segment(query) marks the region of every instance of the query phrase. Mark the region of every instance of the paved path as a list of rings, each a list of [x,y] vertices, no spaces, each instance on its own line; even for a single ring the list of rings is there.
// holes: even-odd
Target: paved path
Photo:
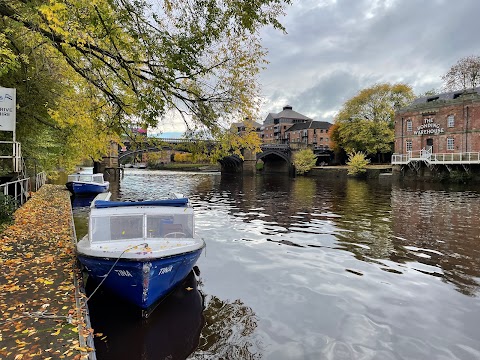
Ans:
[[[69,193],[64,186],[46,184],[36,194],[15,213],[15,222],[0,235],[0,359],[24,360],[29,359],[86,359],[90,350],[86,345],[88,336],[93,332],[85,323],[85,313],[79,309],[80,299],[85,297],[79,294],[77,283],[81,283],[74,252],[74,231]]]

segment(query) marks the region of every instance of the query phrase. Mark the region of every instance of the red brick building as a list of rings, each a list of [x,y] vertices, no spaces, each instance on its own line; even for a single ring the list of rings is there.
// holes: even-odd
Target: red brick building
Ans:
[[[422,162],[428,165],[480,164],[480,87],[473,89],[446,93],[418,98],[410,105],[399,110],[395,117],[395,153],[392,157],[392,165],[408,165],[413,162]]]
[[[293,110],[292,106],[286,105],[280,113],[277,114],[273,113],[269,113],[265,120],[261,129],[261,135],[263,143],[268,144],[282,144],[287,143],[287,139],[285,133],[292,125],[299,123],[311,122],[313,120]]]
[[[298,123],[293,125],[285,131],[285,135],[288,144],[293,145],[297,144],[300,147],[311,147],[312,149],[325,150],[329,150],[329,136],[328,132],[332,124],[324,121],[310,121],[303,123]]]

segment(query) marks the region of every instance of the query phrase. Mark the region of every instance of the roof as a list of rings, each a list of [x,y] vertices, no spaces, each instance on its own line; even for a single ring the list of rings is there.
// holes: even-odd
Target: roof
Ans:
[[[286,132],[299,130],[310,129],[326,129],[328,130],[332,125],[331,123],[324,121],[309,121],[311,122],[300,123],[296,123],[286,130]]]
[[[269,113],[266,118],[264,122],[264,124],[273,124],[275,119],[283,119],[304,120],[312,120],[312,119],[293,110],[292,106],[288,105],[286,105],[281,112],[277,113]]]
[[[480,95],[480,87],[470,89],[453,91],[434,95],[420,97],[414,100],[411,105],[423,104],[440,100],[446,101],[449,100],[453,100],[465,94],[476,94]]]
[[[242,127],[246,127],[247,125],[252,126],[255,128],[260,128],[262,125],[255,121],[250,120],[246,120],[246,121],[234,123],[232,124],[233,126],[238,128]]]

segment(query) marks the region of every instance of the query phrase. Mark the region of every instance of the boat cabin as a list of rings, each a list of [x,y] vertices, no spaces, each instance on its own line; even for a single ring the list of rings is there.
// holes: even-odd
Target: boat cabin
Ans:
[[[97,183],[101,184],[105,182],[104,181],[103,174],[99,173],[100,174],[84,174],[80,173],[78,174],[74,174],[68,175],[67,182],[78,182],[93,183]]]
[[[193,208],[189,207],[149,206],[140,206],[134,206],[98,208],[91,208],[89,230],[89,238],[91,243],[103,243],[111,241],[159,239],[178,238],[194,238],[194,217]]]

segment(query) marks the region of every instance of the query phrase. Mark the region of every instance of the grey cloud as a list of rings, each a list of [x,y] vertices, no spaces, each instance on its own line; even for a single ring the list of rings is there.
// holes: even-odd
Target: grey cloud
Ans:
[[[348,0],[326,1],[303,0],[287,9],[287,15],[283,22],[287,29],[288,35],[269,29],[262,33],[264,44],[269,50],[268,59],[270,63],[267,70],[261,74],[262,93],[265,97],[265,113],[278,110],[266,107],[283,99],[287,99],[297,111],[310,115],[322,116],[326,112],[338,110],[345,101],[362,89],[378,82],[403,82],[409,84],[417,94],[441,86],[441,77],[459,58],[470,55],[480,55],[480,46],[476,24],[480,8],[480,1],[474,0],[447,1],[439,0],[373,0],[354,1]]]

